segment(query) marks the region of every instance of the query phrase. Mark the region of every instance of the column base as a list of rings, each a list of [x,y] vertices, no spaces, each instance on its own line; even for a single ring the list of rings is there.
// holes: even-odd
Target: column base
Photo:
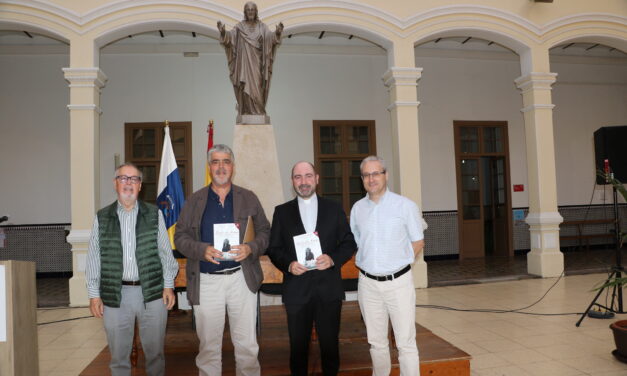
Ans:
[[[428,277],[427,270],[428,272],[427,264],[421,255],[414,263],[412,266],[412,271],[415,288],[428,288]]]
[[[530,227],[530,240],[531,250],[527,255],[528,274],[539,275],[544,278],[560,276],[564,269],[564,257],[560,250],[559,239],[559,224],[564,220],[558,212],[536,212],[529,214],[526,220]]]
[[[527,254],[528,273],[534,275],[540,276],[544,278],[560,276],[564,270],[564,257],[562,253],[558,251],[556,252],[548,252],[540,250],[533,250]]]
[[[74,276],[69,280],[70,302],[69,307],[82,307],[89,306],[89,299],[87,293],[86,284],[86,280],[83,272],[78,276]]]
[[[67,237],[67,242],[72,245],[73,272],[73,276],[69,281],[70,307],[82,307],[90,305],[87,292],[85,275],[87,252],[91,230],[78,230],[72,229],[70,233]]]

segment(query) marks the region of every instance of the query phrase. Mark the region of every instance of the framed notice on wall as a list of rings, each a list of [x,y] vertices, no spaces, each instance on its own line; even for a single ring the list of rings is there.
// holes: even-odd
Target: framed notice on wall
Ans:
[[[7,334],[7,305],[6,292],[5,265],[0,265],[0,342],[6,342]]]

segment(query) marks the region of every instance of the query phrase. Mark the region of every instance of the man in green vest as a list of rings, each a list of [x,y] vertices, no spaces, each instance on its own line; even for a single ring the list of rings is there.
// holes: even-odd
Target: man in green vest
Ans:
[[[146,374],[150,376],[165,375],[164,341],[167,318],[167,311],[175,304],[174,281],[179,266],[173,256],[163,216],[156,206],[137,200],[138,194],[141,189],[142,172],[129,162],[116,169],[114,184],[118,199],[110,205],[98,211],[92,229],[86,265],[86,279],[91,313],[96,317],[103,319],[111,356],[110,369],[113,376],[131,376],[130,356],[134,332],[134,325],[137,318],[142,346],[146,362]]]

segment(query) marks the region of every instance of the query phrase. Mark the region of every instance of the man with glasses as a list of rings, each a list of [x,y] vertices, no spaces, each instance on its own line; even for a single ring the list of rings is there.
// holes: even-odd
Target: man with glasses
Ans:
[[[178,265],[173,256],[163,216],[156,206],[138,200],[138,194],[141,189],[142,172],[131,163],[125,163],[116,170],[114,185],[118,196],[117,201],[99,211],[94,221],[89,244],[86,268],[86,280],[91,312],[94,316],[103,319],[111,356],[110,369],[113,376],[131,375],[130,357],[136,318],[139,326],[139,332],[146,363],[146,375],[165,375],[164,342],[168,311],[175,304],[174,279],[178,271]]]
[[[401,376],[419,375],[419,357],[416,342],[415,319],[415,289],[411,269],[411,265],[424,247],[422,218],[418,206],[409,199],[389,191],[387,187],[388,176],[384,160],[377,156],[369,156],[362,161],[360,167],[361,175],[367,195],[355,203],[351,211],[350,224],[358,246],[356,264],[360,271],[358,286],[358,300],[367,331],[374,376],[390,375],[391,365],[388,338],[388,318],[392,325],[397,348]]]
[[[217,144],[207,152],[212,182],[189,197],[179,216],[175,236],[175,243],[178,250],[187,257],[187,298],[193,307],[197,333],[200,341],[196,364],[201,375],[222,375],[222,340],[225,322],[225,312],[228,313],[229,325],[236,361],[236,373],[243,376],[260,375],[258,356],[259,347],[256,338],[256,299],[263,277],[259,257],[265,253],[270,232],[270,226],[259,200],[253,192],[233,184],[231,180],[234,172],[234,154],[227,145]],[[223,242],[215,238],[214,228],[219,228],[238,228],[239,245],[230,243],[230,258],[226,258],[222,251]],[[255,239],[243,244],[249,217],[254,224]]]

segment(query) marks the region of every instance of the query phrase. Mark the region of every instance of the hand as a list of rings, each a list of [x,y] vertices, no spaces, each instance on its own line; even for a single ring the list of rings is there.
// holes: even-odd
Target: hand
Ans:
[[[103,316],[104,310],[104,306],[101,298],[90,298],[90,311],[93,316],[97,318],[102,318]]]
[[[284,28],[284,24],[283,26],[282,22],[279,22],[279,23],[276,28],[275,33],[276,35],[280,37]]]
[[[206,261],[216,264],[220,264],[218,263],[220,262],[215,259],[221,259],[222,257],[222,252],[216,249],[212,246],[207,246],[204,257]]]
[[[163,301],[166,306],[167,310],[171,310],[175,303],[175,296],[174,292],[172,288],[164,288],[163,291]]]
[[[294,261],[289,265],[288,270],[289,272],[294,275],[301,275],[308,271],[308,269],[296,261]]]
[[[424,240],[420,240],[411,243],[414,254],[414,258],[415,258],[423,251],[425,243]]]
[[[219,31],[221,36],[223,37],[226,34],[225,25],[220,21],[217,22],[217,27]]]
[[[232,246],[231,249],[231,253],[233,253],[237,256],[234,259],[234,261],[239,262],[248,257],[252,252],[251,247],[247,244],[241,244],[243,245]]]
[[[319,270],[324,270],[329,268],[333,266],[334,265],[333,261],[329,255],[327,254],[321,254],[320,256],[316,258],[316,268]]]

